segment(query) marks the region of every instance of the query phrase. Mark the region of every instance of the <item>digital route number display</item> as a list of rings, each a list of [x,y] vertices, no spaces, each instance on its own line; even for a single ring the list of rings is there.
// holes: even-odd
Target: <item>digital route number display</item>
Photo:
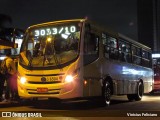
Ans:
[[[34,36],[38,37],[39,36],[53,35],[60,34],[68,34],[73,33],[77,31],[77,27],[73,25],[69,26],[64,26],[58,27],[54,27],[48,28],[50,27],[46,28],[36,29],[34,32]]]

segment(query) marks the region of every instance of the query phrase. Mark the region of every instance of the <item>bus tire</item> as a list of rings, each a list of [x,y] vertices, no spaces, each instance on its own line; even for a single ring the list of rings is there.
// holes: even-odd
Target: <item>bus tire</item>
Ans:
[[[142,99],[144,91],[144,86],[142,82],[140,81],[139,80],[137,87],[137,93],[135,95],[135,99],[136,101],[140,101]]]
[[[102,87],[102,94],[103,100],[105,105],[110,105],[110,100],[112,92],[111,85],[109,81],[105,81]]]

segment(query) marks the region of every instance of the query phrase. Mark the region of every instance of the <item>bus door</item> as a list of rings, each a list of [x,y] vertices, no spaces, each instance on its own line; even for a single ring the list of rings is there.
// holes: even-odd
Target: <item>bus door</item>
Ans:
[[[99,44],[100,38],[98,34],[98,33],[93,32],[89,32],[85,34],[84,45],[84,53],[83,57],[84,71],[84,76],[85,82],[86,80],[88,84],[84,86],[84,96],[96,96],[100,95],[101,91],[101,85],[99,80],[100,80],[101,71],[100,70],[101,64],[99,62]]]

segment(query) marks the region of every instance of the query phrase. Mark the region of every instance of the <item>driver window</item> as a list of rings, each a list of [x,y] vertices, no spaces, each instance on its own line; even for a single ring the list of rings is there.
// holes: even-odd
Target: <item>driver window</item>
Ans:
[[[97,35],[93,33],[88,33],[85,35],[84,48],[84,64],[88,64],[92,62],[98,58],[98,50],[99,46],[98,48],[99,43],[99,39],[98,35]]]

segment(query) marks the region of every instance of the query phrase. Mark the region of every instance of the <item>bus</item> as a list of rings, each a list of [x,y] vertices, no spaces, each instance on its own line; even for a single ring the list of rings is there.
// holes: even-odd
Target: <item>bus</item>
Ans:
[[[142,99],[143,93],[148,93],[152,90],[153,84],[153,74],[152,67],[151,50],[150,48],[127,37],[119,33],[106,29],[91,21],[86,19],[72,19],[70,20],[63,20],[44,23],[31,26],[26,30],[20,52],[19,60],[18,65],[18,75],[17,79],[19,96],[22,98],[47,98],[52,99],[57,98],[61,100],[65,99],[74,98],[86,98],[91,97],[100,96],[105,104],[109,105],[111,100],[112,95],[126,95],[130,101],[134,100],[138,101]]]

